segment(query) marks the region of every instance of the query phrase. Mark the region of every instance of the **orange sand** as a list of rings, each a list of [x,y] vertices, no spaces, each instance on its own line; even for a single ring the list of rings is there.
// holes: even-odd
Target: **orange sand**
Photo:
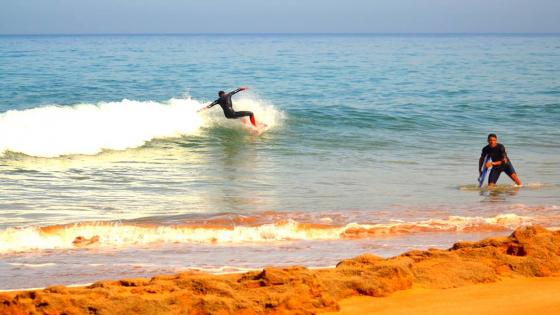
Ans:
[[[340,300],[341,312],[325,313],[325,315],[341,315],[384,314],[399,315],[420,314],[445,315],[449,314],[460,315],[480,314],[503,315],[528,314],[560,314],[560,277],[551,277],[547,278],[528,278],[506,279],[496,283],[472,285],[451,289],[412,289],[396,292],[389,297],[377,298],[360,296]]]
[[[527,315],[549,310],[560,314],[560,308],[555,307],[560,299],[560,294],[551,296],[559,287],[552,288],[556,279],[537,280],[533,279],[500,281],[505,278],[534,277],[551,277],[560,275],[560,231],[550,231],[538,226],[519,228],[508,237],[489,238],[478,242],[461,242],[446,250],[411,251],[398,256],[386,259],[372,255],[364,255],[341,261],[335,268],[311,270],[304,267],[270,268],[241,274],[215,275],[194,272],[157,276],[150,279],[141,278],[98,282],[86,287],[71,288],[62,286],[54,286],[41,290],[0,293],[0,314],[180,314],[233,314],[238,315],[261,314],[313,314],[340,310],[339,301],[343,300],[344,311],[360,314],[370,314],[369,307],[378,307],[391,313],[406,307],[419,308],[411,311],[403,310],[406,314],[422,314],[422,307],[435,307],[444,314],[456,314],[460,306],[467,313],[477,314],[479,309],[468,307],[488,307],[493,315],[498,314],[497,305],[508,304],[515,310],[528,310]],[[358,295],[374,297],[394,297],[379,299],[345,299]],[[366,300],[359,312],[346,309]],[[543,294],[534,294],[526,288],[542,289]]]

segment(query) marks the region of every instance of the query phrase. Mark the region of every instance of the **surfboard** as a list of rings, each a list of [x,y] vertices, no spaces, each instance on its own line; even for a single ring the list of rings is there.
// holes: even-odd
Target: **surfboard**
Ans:
[[[248,120],[244,119],[242,121],[243,125],[253,131],[259,135],[263,133],[267,129],[268,125],[263,123],[257,122],[257,126],[253,126]]]
[[[267,130],[268,125],[267,125],[263,123],[257,123],[257,125],[256,127],[251,125],[251,126],[253,129],[257,134],[257,135],[261,135],[263,132]]]
[[[486,176],[489,170],[490,169],[486,167],[486,163],[490,161],[491,161],[491,159],[489,155],[486,155],[481,169],[481,173],[478,179],[479,185],[479,187],[482,187],[484,183]]]

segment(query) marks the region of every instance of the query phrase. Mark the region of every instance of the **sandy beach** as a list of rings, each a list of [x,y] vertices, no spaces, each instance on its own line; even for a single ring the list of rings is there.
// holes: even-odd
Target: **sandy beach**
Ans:
[[[529,314],[557,314],[560,307],[560,277],[546,277],[544,278],[506,278],[494,283],[470,285],[464,287],[449,289],[419,289],[415,288],[396,292],[389,297],[377,298],[360,296],[341,300],[339,304],[342,309],[338,312],[326,313],[333,315],[339,315],[350,314],[354,315],[367,314],[391,314],[395,315],[404,314],[490,314],[494,315]]]
[[[368,254],[342,261],[334,268],[313,270],[298,266],[283,268],[268,267],[261,270],[239,274],[217,275],[195,272],[156,276],[150,279],[141,278],[110,281],[100,281],[88,286],[74,288],[55,286],[40,290],[0,293],[0,314],[259,314],[310,314],[341,311],[341,314],[400,313],[445,313],[461,311],[466,314],[492,312],[497,308],[504,314],[520,313],[545,314],[560,304],[560,278],[555,278],[560,272],[560,233],[537,226],[519,228],[509,236],[485,239],[478,242],[459,242],[448,250],[411,251],[386,259]]]

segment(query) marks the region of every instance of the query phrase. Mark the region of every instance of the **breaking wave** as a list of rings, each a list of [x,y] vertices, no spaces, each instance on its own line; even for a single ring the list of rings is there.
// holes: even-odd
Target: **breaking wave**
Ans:
[[[121,150],[138,147],[153,139],[171,138],[199,134],[203,128],[223,124],[223,115],[217,107],[201,113],[196,112],[205,104],[191,98],[178,99],[173,98],[165,102],[124,100],[117,102],[103,102],[95,104],[78,104],[71,106],[51,105],[23,110],[11,110],[0,114],[0,155],[8,151],[39,157],[53,157],[77,154],[93,155],[105,150]],[[249,99],[236,100],[236,108],[254,111],[259,120],[273,127],[278,123],[281,113],[272,106],[260,101]],[[243,126],[237,122],[236,126]]]
[[[367,224],[351,223],[340,226],[336,226],[317,223],[302,223],[292,220],[284,220],[266,224],[229,226],[223,225],[178,225],[126,224],[114,222],[83,223],[42,227],[8,228],[0,232],[0,253],[50,249],[62,249],[88,246],[101,247],[124,247],[162,243],[199,243],[232,245],[233,244],[302,240],[334,240],[368,238],[384,236],[431,232],[473,232],[506,231],[533,222],[533,218],[512,214],[503,214],[492,217],[471,217],[453,216],[443,219],[433,219],[415,222],[395,222],[383,224]]]

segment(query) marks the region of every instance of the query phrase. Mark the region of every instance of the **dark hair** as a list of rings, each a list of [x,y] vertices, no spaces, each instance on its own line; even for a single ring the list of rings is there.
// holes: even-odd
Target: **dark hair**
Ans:
[[[224,94],[226,93],[223,91],[219,91],[218,94],[220,97]]]
[[[493,133],[490,133],[487,138],[488,139],[492,138],[492,137],[497,139],[497,135]]]

